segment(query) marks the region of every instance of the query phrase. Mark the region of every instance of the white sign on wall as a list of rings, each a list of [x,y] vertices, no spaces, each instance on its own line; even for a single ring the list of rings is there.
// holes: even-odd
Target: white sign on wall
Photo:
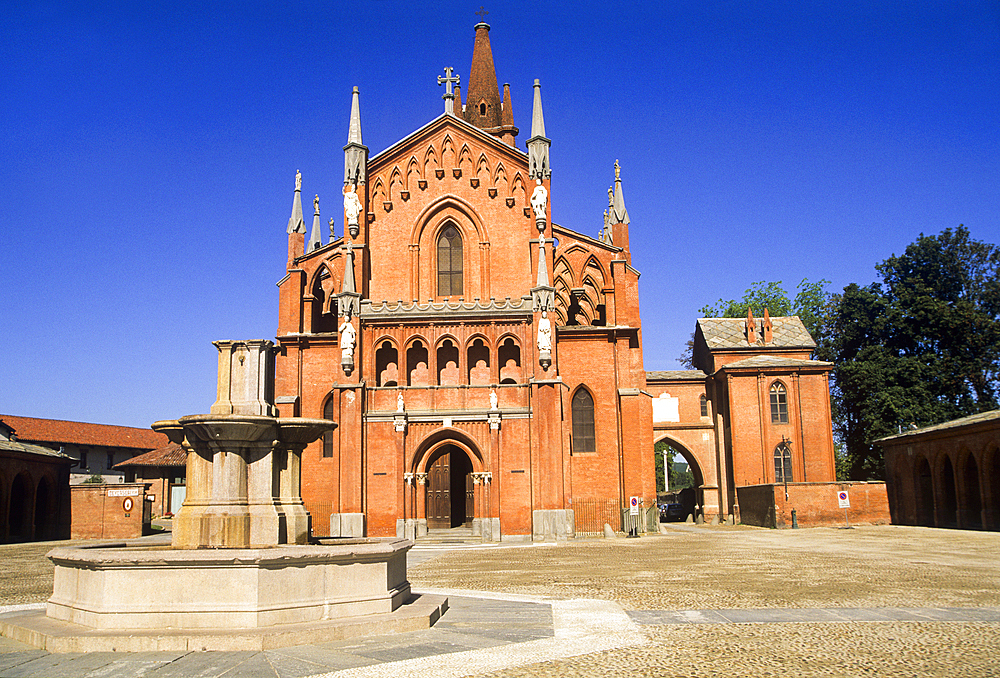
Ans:
[[[839,491],[837,497],[838,495],[838,502],[839,508],[849,508],[850,506],[849,496],[847,491]]]
[[[140,492],[140,487],[128,487],[126,488],[108,488],[106,497],[130,497],[139,496]]]
[[[632,496],[630,499],[630,515],[636,516],[639,515],[639,509],[640,497]]]

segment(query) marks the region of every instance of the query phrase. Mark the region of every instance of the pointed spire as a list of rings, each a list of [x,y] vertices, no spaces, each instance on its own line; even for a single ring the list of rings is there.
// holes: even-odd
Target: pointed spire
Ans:
[[[503,87],[503,99],[501,121],[502,126],[513,126],[512,107],[510,93],[510,85],[506,82]]]
[[[539,80],[535,78],[533,88],[533,105],[532,116],[531,137],[545,137],[545,131]]]
[[[306,252],[310,252],[318,248],[322,245],[321,234],[320,212],[319,209],[319,198],[317,194],[314,199],[314,218],[312,228],[306,250]]]
[[[620,167],[617,159],[615,162],[615,182],[612,206],[612,222],[629,224],[629,216],[625,205],[620,176]]]
[[[545,132],[539,80],[535,78],[534,83],[533,108],[532,112],[531,135],[527,143],[529,158],[529,178],[540,179],[548,179],[551,175],[549,152],[551,141],[545,137]]]
[[[297,169],[295,181],[295,188],[292,209],[286,232],[287,234],[298,233],[305,233],[306,230],[304,224],[301,202],[301,174]]]
[[[455,102],[455,115],[464,119],[464,113],[463,115],[464,108],[462,103],[461,88],[460,84],[456,83],[454,88]]]
[[[473,57],[468,84],[467,105],[463,116],[466,121],[482,129],[493,129],[501,126],[501,100],[489,37],[490,26],[483,21],[475,25],[475,36]]]
[[[368,148],[363,145],[362,140],[359,99],[359,89],[355,86],[352,92],[352,99],[348,138],[348,144],[343,148],[345,155],[345,170],[344,185],[352,184],[361,184],[366,182],[366,169],[368,154]]]
[[[352,101],[349,128],[348,144],[354,143],[362,145],[362,136],[359,103],[359,89],[356,85],[352,91]]]

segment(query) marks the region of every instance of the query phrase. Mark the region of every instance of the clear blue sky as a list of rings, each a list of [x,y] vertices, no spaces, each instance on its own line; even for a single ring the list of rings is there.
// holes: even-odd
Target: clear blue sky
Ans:
[[[325,220],[338,211],[352,85],[360,88],[364,141],[374,154],[441,113],[443,105],[435,77],[450,65],[467,81],[478,2],[101,3],[7,2],[0,5],[0,207],[3,362],[0,413],[140,426],[207,410],[215,397],[216,355],[212,339],[274,338],[295,170],[302,169],[304,196],[320,195]],[[498,79],[510,83],[521,148],[529,135],[532,79],[540,78],[553,168],[551,199],[554,222],[595,236],[600,227],[615,159],[619,158],[640,284],[646,369],[673,369],[702,305],[739,296],[755,280],[781,280],[791,293],[802,278],[831,280],[830,290],[876,279],[874,266],[918,237],[964,223],[978,240],[1000,242],[1000,4],[996,2],[798,2],[711,1],[695,3],[506,3],[487,6]]]

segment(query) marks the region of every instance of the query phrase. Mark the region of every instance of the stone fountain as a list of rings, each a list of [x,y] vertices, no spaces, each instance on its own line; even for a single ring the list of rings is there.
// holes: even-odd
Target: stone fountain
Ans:
[[[53,594],[44,613],[13,613],[0,617],[0,633],[51,651],[236,649],[260,649],[428,627],[446,610],[446,598],[412,595],[406,576],[406,554],[413,542],[403,539],[336,539],[310,543],[310,517],[300,496],[301,451],[337,424],[326,420],[279,417],[273,402],[274,348],[270,341],[215,341],[219,351],[218,396],[209,414],[157,422],[152,426],[186,450],[187,496],[175,519],[170,546],[124,544],[56,548],[47,555],[55,565]]]

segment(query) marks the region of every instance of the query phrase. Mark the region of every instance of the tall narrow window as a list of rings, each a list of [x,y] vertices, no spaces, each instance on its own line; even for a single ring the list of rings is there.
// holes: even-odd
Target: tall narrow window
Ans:
[[[775,382],[770,388],[770,398],[771,422],[783,424],[788,423],[788,415],[786,391],[784,386],[779,382]]]
[[[323,436],[323,451],[322,456],[325,458],[329,458],[333,457],[333,431],[326,431]],[[332,421],[334,416],[333,407],[333,400],[331,396],[324,405],[323,418]]]
[[[596,452],[594,413],[594,403],[592,397],[585,388],[580,388],[574,396],[572,402],[572,423],[573,451],[578,453],[583,452]]]
[[[700,417],[708,417],[709,415],[707,397],[703,393],[700,397]]]
[[[453,226],[448,226],[440,235],[437,245],[438,267],[438,296],[460,296],[463,292],[463,253],[461,236]]]
[[[781,443],[774,449],[775,483],[793,482],[792,471],[791,450],[787,443]]]

